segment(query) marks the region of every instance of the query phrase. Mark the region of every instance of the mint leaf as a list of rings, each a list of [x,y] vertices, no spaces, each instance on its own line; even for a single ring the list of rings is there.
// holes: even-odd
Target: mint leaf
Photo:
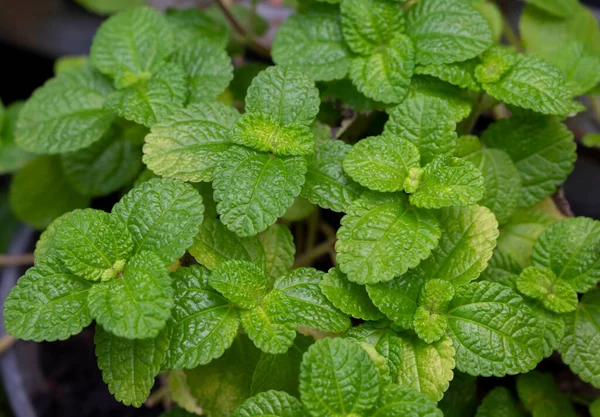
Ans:
[[[324,273],[311,268],[299,268],[294,270],[286,276],[279,279],[275,282],[274,287],[280,290],[287,296],[290,301],[290,305],[289,310],[295,314],[297,324],[329,332],[342,332],[349,328],[351,323],[348,317],[334,307],[321,291],[319,285],[323,277]]]
[[[96,355],[98,359],[98,366],[102,372],[103,381],[108,385],[109,391],[114,395],[116,399],[126,405],[131,405],[135,407],[141,407],[149,395],[158,374],[168,346],[168,341],[163,332],[153,339],[131,340],[117,337],[109,332],[105,331],[101,326],[96,326],[94,341],[96,348]]]
[[[132,238],[125,226],[116,216],[99,210],[87,209],[73,211],[62,219],[55,233],[56,251],[60,259],[72,272],[86,279],[94,281],[100,280],[105,281],[116,278],[123,270],[126,261],[129,257],[133,248]]]
[[[573,169],[573,165],[576,158],[573,134],[557,119],[553,117],[531,114],[526,116],[517,116],[497,122],[489,127],[482,135],[481,139],[486,146],[503,150],[511,157],[521,174],[522,190],[520,205],[525,206],[534,205],[553,193],[559,185],[563,183]]]
[[[15,136],[16,126],[19,114],[25,103],[17,100],[7,107],[4,112],[4,117],[0,117],[3,121],[0,125],[0,173],[4,174],[14,172],[22,168],[27,162],[33,158],[33,155],[15,144]]]
[[[70,216],[70,212],[65,214],[64,214],[53,221],[41,234],[36,244],[34,254],[34,260],[36,265],[49,260],[51,261],[59,259],[56,249],[57,246],[55,237],[57,228],[59,228],[63,220]]]
[[[300,390],[302,401],[309,412],[315,417],[325,417],[333,415],[362,415],[374,406],[379,396],[379,382],[377,376],[377,370],[367,354],[357,343],[346,339],[337,338],[331,339],[326,338],[318,341],[309,348],[302,361],[300,381]]]
[[[483,17],[470,3],[459,0],[425,0],[416,4],[408,10],[406,23],[407,33],[415,44],[416,62],[422,65],[450,63],[464,61],[478,56],[492,45],[492,34],[488,23]]]
[[[369,98],[388,104],[400,103],[407,95],[415,63],[414,61],[415,49],[411,39],[402,34],[397,34],[387,45],[378,47],[371,55],[353,58],[349,76],[357,90]]]
[[[251,236],[263,231],[287,210],[292,204],[294,199],[300,192],[306,170],[306,160],[301,157],[272,157],[268,154],[237,146],[232,148],[225,153],[216,169],[213,185],[215,190],[214,197],[218,204],[217,209],[220,215],[220,220],[231,230],[241,236]]]
[[[415,332],[419,338],[427,343],[432,343],[441,339],[446,333],[447,323],[447,319],[444,314],[447,310],[449,303],[453,297],[455,292],[452,283],[441,279],[429,279],[424,285],[419,295],[418,304],[413,321],[413,325]]]
[[[395,385],[390,385],[384,389],[378,401],[374,412],[370,417],[400,417],[409,415],[419,417],[443,417],[442,412],[436,407],[436,403],[423,394],[418,392],[412,388]]]
[[[171,309],[173,305],[173,290],[171,286],[171,279],[159,257],[152,252],[142,252],[127,261],[122,278],[112,280],[94,285],[90,291],[88,301],[91,314],[104,329],[121,338],[134,339],[155,338],[164,327],[171,314]]]
[[[168,379],[167,384],[172,400],[184,409],[172,408],[168,411],[175,412],[170,410],[179,410],[179,414],[183,414],[182,417],[189,417],[203,412],[202,408],[198,406],[198,400],[192,395],[191,390],[187,381],[187,376],[185,372],[180,370],[176,371],[170,371],[168,374]],[[164,414],[160,416],[164,417]]]
[[[268,292],[268,282],[264,271],[253,263],[245,261],[234,261],[225,262],[220,264],[214,269],[212,274],[208,279],[208,283],[222,294],[227,299],[238,306],[245,309],[249,309],[258,305],[260,301]]]
[[[204,208],[200,194],[190,185],[176,180],[166,179],[151,179],[134,188],[115,205],[112,210],[126,226],[133,237],[135,254],[145,251],[155,252],[162,260],[167,265],[183,255],[192,244],[194,237],[198,232],[203,219]]]
[[[172,29],[177,35],[177,43],[176,48],[180,45],[186,45],[194,42],[199,39],[207,40],[225,49],[228,42],[230,33],[228,27],[223,23],[214,19],[202,10],[195,8],[188,8],[186,9],[167,9],[166,14],[166,18]]]
[[[419,167],[420,156],[417,147],[409,140],[389,135],[370,137],[363,139],[353,146],[344,159],[343,166],[345,171],[356,181],[362,185],[373,190],[387,192],[401,191],[410,168]]]
[[[565,313],[573,311],[577,308],[578,300],[577,294],[573,288],[566,281],[558,279],[552,271],[546,268],[532,266],[523,270],[519,276],[516,284],[519,292],[527,296],[540,300],[545,308],[556,313]]]
[[[500,386],[494,388],[485,396],[474,417],[492,417],[500,414],[505,417],[521,417],[524,415],[520,412],[516,402],[508,389],[504,387]]]
[[[515,261],[515,259],[510,255],[501,251],[495,250],[491,259],[489,260],[487,268],[481,273],[480,280],[486,280],[492,282],[497,282],[505,285],[506,280],[516,280],[516,278],[520,273],[522,269],[521,265]]]
[[[199,266],[194,266],[187,268],[179,268],[172,276],[174,291],[174,305],[171,317],[166,326],[169,337],[169,347],[162,367],[171,370],[186,369],[205,364],[216,358],[220,357],[232,343],[238,331],[240,323],[237,311],[225,298],[209,287],[210,273],[207,269]]]
[[[365,287],[348,281],[345,275],[337,268],[332,268],[324,276],[319,285],[322,292],[336,308],[353,317],[365,320],[377,320],[385,317],[375,306],[370,299]]]
[[[304,185],[301,192],[303,197],[323,208],[338,212],[345,212],[352,202],[358,198],[362,191],[362,187],[353,181],[343,170],[343,161],[351,146],[340,140],[328,140],[316,145],[315,153],[307,158],[308,164]]]
[[[86,66],[65,72],[50,80],[42,87],[36,90],[20,111],[15,136],[15,141],[17,145],[25,150],[37,153],[52,154],[78,150],[88,146],[101,138],[108,129],[113,119],[113,115],[103,107],[107,96],[113,90],[110,81],[93,68]]]
[[[472,113],[473,107],[473,99],[469,97],[469,93],[453,85],[433,77],[421,75],[414,75],[411,81],[411,94],[417,96],[422,94],[443,100],[447,104],[448,110],[448,116],[452,121],[457,122],[464,120]]]
[[[600,280],[600,222],[588,218],[580,217],[564,220],[551,227],[542,234],[534,246],[532,258],[534,265],[549,268],[555,273],[557,277],[569,283],[576,292],[586,292],[594,288]]]
[[[389,328],[389,322],[386,320],[375,322],[370,322],[364,323],[358,326],[352,327],[345,333],[344,338],[356,341],[365,349],[365,344],[373,347],[378,355],[385,359],[387,370],[389,374],[390,383],[392,382],[391,377],[398,374],[401,361],[402,349],[402,340],[396,333]]]
[[[115,78],[117,87],[121,88],[147,78],[158,70],[172,51],[174,44],[174,36],[166,19],[156,10],[144,7],[120,13],[110,18],[102,24],[93,40],[90,53],[90,63],[102,72]]]
[[[346,76],[351,65],[350,52],[343,39],[340,22],[340,13],[338,8],[329,5],[315,4],[308,8],[298,12],[287,18],[279,28],[273,41],[272,54],[274,62],[279,65],[295,68],[299,70],[315,81],[327,81],[341,79]]]
[[[473,91],[480,91],[481,87],[475,76],[475,69],[480,62],[479,58],[474,58],[465,61],[448,64],[433,64],[418,66],[415,67],[414,74],[430,75],[456,86]]]
[[[240,114],[234,108],[221,103],[210,103],[192,104],[186,108],[178,110],[160,122],[152,126],[151,133],[146,136],[144,148],[144,163],[156,174],[181,180],[194,182],[205,181],[212,181],[214,177],[214,171],[222,153],[231,146],[228,133]]]
[[[266,261],[266,266],[265,270],[269,284],[289,273],[293,267],[296,250],[293,237],[289,228],[283,225],[276,224],[271,226],[264,232],[258,236],[264,250]]]
[[[91,284],[69,272],[57,260],[47,259],[42,262],[37,261],[35,266],[27,271],[25,275],[17,281],[17,285],[12,288],[4,304],[4,323],[7,333],[19,339],[39,341],[47,341],[64,340],[78,333],[92,322],[92,318],[88,310],[87,299]]]
[[[527,4],[528,3],[553,15],[559,17],[567,17],[571,15],[579,6],[579,2],[576,0],[527,0]]]
[[[418,187],[414,190],[412,184],[408,188],[405,182],[405,190],[410,193],[410,203],[418,207],[429,208],[440,208],[450,206],[468,206],[474,204],[484,196],[484,180],[482,174],[475,165],[468,161],[458,158],[445,155],[437,157],[424,167],[422,173],[417,181]]]
[[[518,375],[516,385],[518,394],[526,409],[534,415],[543,415],[573,417],[578,415],[566,394],[562,392],[556,384],[552,375],[550,374],[534,371],[526,374]]]
[[[438,242],[440,235],[439,224],[432,214],[412,208],[407,204],[406,198],[399,194],[381,194],[369,193],[354,202],[349,208],[347,214],[343,217],[337,234],[338,240],[335,247],[340,268],[347,276],[350,281],[361,284],[372,284],[389,281],[416,266],[429,255]],[[400,247],[394,243],[400,241],[408,243]]]
[[[230,260],[237,260],[254,262],[261,268],[265,268],[265,252],[258,237],[254,236],[242,238],[229,230],[217,219],[205,219],[202,224],[198,235],[194,238],[194,242],[189,251],[199,263],[211,270],[215,269],[219,265]]]
[[[542,353],[538,348],[541,335],[538,322],[521,297],[509,288],[496,283],[484,282],[474,282],[458,288],[447,313],[448,321],[448,335],[452,340],[456,353],[455,357],[457,369],[472,375],[491,376],[500,376],[528,371],[534,368],[542,358]]]
[[[268,417],[303,417],[305,413],[303,405],[299,400],[284,392],[271,390],[266,392],[260,393],[248,399],[235,410],[231,415],[233,417],[257,417],[261,416]]]

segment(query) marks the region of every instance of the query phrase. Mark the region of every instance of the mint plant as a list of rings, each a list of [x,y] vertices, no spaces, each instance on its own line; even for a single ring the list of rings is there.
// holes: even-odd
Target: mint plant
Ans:
[[[561,198],[560,188],[575,166],[577,141],[594,145],[593,134],[576,138],[567,123],[594,101],[600,79],[600,30],[590,11],[574,0],[528,1],[520,21],[522,39],[516,36],[496,4],[486,0],[351,0],[302,2],[275,34],[271,52],[257,39],[266,25],[252,9],[230,8],[219,1],[213,8],[159,11],[139,6],[107,18],[94,39],[89,57],[60,60],[55,77],[37,90],[25,104],[10,106],[3,117],[2,148],[19,156],[6,170],[18,170],[11,186],[11,206],[22,220],[43,231],[35,248],[35,265],[18,282],[5,302],[4,319],[8,333],[23,340],[62,341],[95,322],[96,353],[104,381],[116,400],[140,408],[150,395],[177,403],[164,416],[388,417],[409,415],[423,417],[508,415],[576,416],[583,403],[596,416],[599,401],[585,395],[570,396],[560,390],[553,374],[543,373],[545,360],[556,352],[574,375],[600,390],[600,222],[571,215]],[[477,403],[477,378],[519,376],[491,387]],[[118,200],[110,212],[89,207],[98,197]],[[249,62],[243,54],[251,50],[260,62]],[[163,388],[151,393],[158,374]]]

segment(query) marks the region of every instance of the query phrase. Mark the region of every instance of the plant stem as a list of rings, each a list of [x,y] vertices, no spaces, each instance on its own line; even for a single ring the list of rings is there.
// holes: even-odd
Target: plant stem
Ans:
[[[22,255],[0,255],[0,267],[13,266],[28,266],[34,264],[34,254],[24,254]]]
[[[2,355],[16,343],[18,341],[13,336],[6,334],[1,337],[0,338],[0,356]]]
[[[522,44],[521,40],[512,27],[508,21],[508,20],[504,15],[503,22],[503,34],[505,38],[508,43],[516,48],[517,52],[524,52],[525,50]]]
[[[480,93],[477,98],[475,105],[471,113],[467,119],[462,123],[459,130],[461,134],[466,135],[471,133],[481,113],[481,104],[485,93]]]
[[[323,255],[328,253],[332,248],[335,242],[335,239],[331,239],[318,245],[308,251],[297,259],[294,265],[295,268],[303,266],[310,266],[314,260],[318,259]]]
[[[144,404],[146,407],[151,408],[158,404],[160,402],[169,394],[169,390],[167,386],[162,386],[148,397]]]

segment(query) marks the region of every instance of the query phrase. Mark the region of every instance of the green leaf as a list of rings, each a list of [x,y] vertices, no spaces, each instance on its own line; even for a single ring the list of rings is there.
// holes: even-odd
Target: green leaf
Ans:
[[[473,1],[473,7],[481,13],[483,17],[487,20],[489,25],[492,32],[493,43],[500,43],[501,38],[503,33],[503,29],[504,19],[502,11],[496,3],[489,0],[484,0],[480,1]]]
[[[276,64],[296,68],[315,81],[327,81],[341,79],[347,75],[351,64],[350,52],[343,39],[340,21],[340,13],[338,7],[327,5],[315,4],[308,8],[296,13],[285,20],[278,30],[273,41],[272,56]]]
[[[591,417],[599,417],[600,415],[600,399],[596,398],[591,404],[589,408],[589,410]]]
[[[400,137],[387,135],[368,137],[363,139],[353,146],[344,159],[343,165],[345,172],[362,185],[376,191],[390,192],[401,191],[410,168],[419,167],[420,156],[417,147],[409,140]]]
[[[456,86],[473,91],[480,91],[481,87],[475,76],[475,69],[480,62],[479,58],[474,58],[461,62],[457,62],[449,64],[433,64],[416,66],[414,70],[415,74],[430,75]]]
[[[504,387],[500,386],[494,388],[485,396],[474,417],[492,417],[500,415],[504,417],[522,417],[523,415],[519,410],[519,408],[510,391]]]
[[[344,338],[357,341],[364,350],[365,345],[373,347],[378,355],[384,358],[389,376],[389,381],[392,382],[391,376],[398,374],[400,368],[402,351],[402,339],[393,331],[389,328],[389,322],[386,320],[375,322],[368,322],[351,328],[345,333]]]
[[[295,222],[306,219],[314,213],[317,207],[317,206],[303,197],[299,196],[295,198],[293,205],[288,208],[286,212],[280,219],[285,220],[291,222]]]
[[[16,173],[10,185],[9,194],[10,205],[14,213],[20,220],[37,229],[44,229],[54,220],[63,214],[75,209],[87,207],[90,201],[88,197],[81,195],[71,186],[62,169],[59,158],[52,156],[42,156],[30,161],[20,170]]]
[[[600,146],[600,134],[589,132],[591,133],[586,133],[583,137],[581,142],[583,146],[590,148],[599,148]]]
[[[108,97],[105,106],[121,117],[149,127],[164,120],[176,110],[182,107],[187,96],[187,88],[184,71],[174,64],[169,63],[161,67],[152,77],[111,93]]]
[[[326,338],[318,341],[309,348],[303,359],[301,367],[300,390],[302,401],[309,412],[315,417],[362,415],[374,406],[379,396],[379,382],[377,376],[377,370],[367,354],[357,343],[346,339],[337,338],[331,339]]]
[[[522,190],[520,202],[520,206],[532,206],[553,193],[572,171],[576,157],[573,135],[559,120],[553,117],[532,114],[525,116],[517,116],[497,122],[489,127],[482,135],[482,142],[486,146],[503,150],[510,156],[521,174]]]
[[[588,291],[595,287],[600,280],[600,222],[587,218],[579,217],[564,220],[553,226],[543,233],[534,245],[532,258],[534,265],[548,268],[554,272],[558,278],[563,280],[570,284],[575,291],[583,293]]]
[[[567,313],[573,311],[577,308],[578,300],[577,294],[573,288],[566,281],[558,279],[550,269],[531,266],[522,271],[517,280],[517,289],[524,295],[540,300],[545,308],[556,313]]]
[[[102,15],[108,15],[131,9],[144,5],[149,1],[145,0],[74,0],[79,4],[91,12]]]
[[[169,8],[166,12],[166,18],[171,27],[173,32],[177,34],[177,43],[174,48],[192,43],[199,39],[208,41],[217,45],[222,48],[226,47],[230,35],[228,27],[223,23],[214,19],[202,10],[197,8],[175,9]]]
[[[504,284],[507,279],[515,279],[520,273],[522,269],[521,265],[510,255],[499,250],[495,250],[491,259],[489,260],[487,268],[481,273],[480,280],[486,280],[492,282],[496,282]]]
[[[370,193],[357,200],[349,207],[348,212],[342,219],[337,233],[338,239],[335,246],[339,267],[347,276],[350,281],[361,284],[372,284],[389,281],[416,266],[429,255],[440,239],[440,230],[438,222],[432,214],[426,211],[419,211],[409,206],[405,197],[399,194],[391,194],[387,195]],[[406,242],[406,245],[399,246],[396,242]]]
[[[112,212],[118,216],[127,227],[133,237],[135,254],[145,251],[155,252],[167,265],[183,255],[188,248],[192,245],[194,237],[198,232],[203,219],[204,208],[201,195],[191,186],[177,180],[165,179],[152,179],[141,184],[132,190],[126,195],[113,207]]]
[[[244,310],[240,312],[240,316],[243,327],[249,337],[259,349],[266,353],[279,354],[285,353],[293,344],[296,334],[296,325],[295,316],[292,311],[291,306],[291,302],[285,294],[279,290],[275,289],[262,299],[259,305],[249,310]]]
[[[253,263],[245,261],[240,261],[232,260],[220,264],[213,270],[213,274],[207,279],[210,286],[219,291],[227,299],[241,308],[246,309],[254,308],[259,304],[261,299],[267,295],[268,289],[268,282],[264,271]]]
[[[180,109],[160,122],[152,126],[151,133],[146,136],[144,148],[144,163],[154,172],[159,175],[192,182],[207,181],[212,181],[214,177],[214,171],[222,153],[232,146],[228,137],[228,132],[239,117],[238,111],[234,108],[218,102],[193,104],[184,109]]]
[[[300,192],[306,170],[306,160],[301,157],[272,157],[266,153],[261,153],[245,148],[237,146],[227,151],[223,156],[215,171],[215,178],[213,185],[215,190],[214,197],[218,204],[217,209],[220,215],[220,220],[231,230],[241,236],[252,236],[263,231],[285,213]]]
[[[415,49],[411,40],[403,34],[397,34],[387,45],[379,47],[370,55],[353,58],[349,76],[359,92],[374,100],[389,104],[402,102],[408,92],[415,63],[414,61]]]
[[[106,97],[113,90],[110,81],[93,68],[86,66],[65,72],[50,80],[43,86],[36,90],[20,111],[15,134],[15,143],[25,150],[36,153],[53,154],[73,151],[84,148],[101,138],[109,128],[114,116],[104,108]]]
[[[261,269],[265,267],[265,252],[257,236],[245,237],[243,238],[227,229],[218,219],[205,219],[201,226],[199,234],[195,237],[194,242],[189,251],[199,263],[212,270],[224,262],[231,260],[250,261],[258,265]]]
[[[126,265],[121,278],[97,284],[92,287],[88,298],[90,312],[97,322],[106,330],[121,338],[134,339],[155,338],[163,328],[170,317],[173,304],[173,290],[171,286],[171,278],[158,256],[150,252],[142,252],[129,260]]]
[[[513,290],[500,284],[482,281],[468,284],[457,289],[448,312],[448,335],[452,340],[456,353],[455,357],[457,369],[472,375],[491,376],[501,376],[532,370],[542,358],[542,353],[538,348],[541,336],[539,325],[531,310]]]
[[[304,185],[301,192],[303,197],[323,208],[338,212],[345,212],[352,202],[358,198],[362,191],[362,187],[353,181],[343,170],[343,161],[351,146],[340,140],[328,140],[316,145],[315,153],[308,157],[308,165]]]
[[[266,266],[265,270],[269,283],[273,283],[276,280],[288,274],[293,267],[296,250],[294,242],[294,238],[290,230],[286,225],[276,224],[271,226],[264,232],[258,235],[264,251],[266,259]]]
[[[65,214],[64,214],[53,221],[41,234],[36,244],[34,254],[34,262],[37,264],[50,260],[50,261],[59,259],[56,249],[56,241],[55,237],[57,228],[59,227],[63,220],[70,216],[70,212]]]
[[[139,143],[146,133],[146,129],[132,123],[124,123],[115,125],[98,141],[86,148],[78,151],[61,154],[62,167],[69,181],[78,192],[92,197],[106,195],[119,189],[133,182],[142,169],[141,147]]]
[[[63,217],[54,235],[56,252],[60,259],[72,272],[86,279],[94,281],[100,280],[105,281],[117,278],[123,270],[126,260],[130,257],[133,247],[132,238],[124,224],[114,215],[98,210],[87,209],[83,210],[76,210]]]
[[[470,416],[474,415],[477,398],[477,389],[476,378],[466,374],[456,371],[448,389],[445,393],[443,399],[438,403],[438,407],[442,410],[444,417],[459,417]]]
[[[554,16],[561,17],[567,17],[571,15],[579,6],[579,2],[576,0],[525,0],[530,4]]]
[[[318,112],[320,104],[319,93],[313,82],[299,70],[285,67],[275,66],[262,71],[253,81],[247,92],[246,103],[246,112],[270,116],[281,126],[292,124],[310,127]]]
[[[191,390],[187,381],[187,374],[183,371],[169,371],[167,384],[171,399],[186,410],[174,408],[169,409],[171,410],[179,410],[182,415],[181,417],[192,417],[203,412],[202,408],[198,404],[198,400],[192,395]]]
[[[446,333],[447,323],[447,319],[444,314],[447,310],[449,304],[455,293],[453,284],[451,282],[439,279],[429,279],[424,285],[419,295],[418,304],[413,321],[413,327],[418,337],[422,340],[429,344],[440,340]]]
[[[230,58],[222,48],[204,39],[199,39],[186,45],[175,52],[171,60],[185,71],[190,95],[187,103],[197,103],[214,100],[220,94],[225,90],[233,78],[233,67]]]
[[[517,392],[525,408],[535,416],[562,417],[575,417],[578,415],[566,394],[562,392],[556,384],[552,375],[547,373],[541,373],[537,371],[533,371],[526,374],[518,375],[516,384]]]
[[[401,417],[405,416],[426,417],[443,417],[442,412],[436,407],[436,403],[423,394],[418,392],[412,388],[394,385],[390,385],[384,389],[378,401],[374,412],[370,417]]]
[[[375,307],[369,296],[365,287],[347,280],[346,276],[337,268],[332,268],[324,276],[319,285],[322,292],[336,308],[353,317],[365,320],[379,320],[385,316]]]
[[[63,72],[65,72],[74,68],[79,68],[85,66],[89,64],[89,57],[86,55],[64,55],[55,60],[54,65],[54,74],[57,75]]]
[[[321,291],[320,286],[324,273],[311,268],[297,268],[286,276],[281,278],[276,281],[274,287],[282,291],[290,300],[290,310],[296,317],[297,324],[324,331],[331,332],[342,332],[349,328],[351,324],[348,316],[337,309],[325,296]]]
[[[17,121],[20,112],[25,102],[17,101],[6,107],[4,112],[4,117],[0,117],[3,121],[0,129],[0,174],[12,173],[22,168],[27,162],[33,158],[33,154],[27,152],[15,143],[15,133]]]
[[[423,0],[416,4],[407,11],[407,33],[415,44],[416,62],[422,65],[450,63],[464,61],[478,56],[492,45],[492,34],[488,23],[478,11],[468,2],[460,0]]]
[[[183,408],[177,407],[171,407],[166,411],[160,414],[160,417],[194,417],[199,414],[195,413],[192,413],[187,411]]]
[[[457,87],[433,77],[422,75],[414,75],[411,81],[411,94],[416,96],[422,94],[443,100],[447,106],[448,115],[449,119],[455,122],[459,122],[467,118],[472,112],[474,104],[471,94]]]
[[[233,417],[302,417],[306,415],[302,404],[299,400],[284,392],[271,390],[266,392],[260,393],[248,399],[235,410],[231,415]]]
[[[36,260],[36,266],[30,268],[11,290],[4,304],[4,323],[7,333],[19,339],[38,341],[47,341],[64,340],[73,335],[77,334],[92,322],[92,318],[88,310],[87,299],[91,284],[69,272],[56,260],[48,259],[41,262]]]
[[[474,164],[482,173],[484,180],[485,193],[479,203],[492,211],[500,224],[506,223],[511,217],[518,205],[521,194],[521,179],[519,171],[512,160],[507,153],[499,149],[483,148],[470,154],[464,158]]]
[[[131,405],[135,407],[141,407],[149,395],[158,374],[168,346],[168,341],[163,332],[153,339],[131,340],[117,337],[111,333],[106,331],[100,326],[96,326],[94,341],[96,348],[96,355],[98,359],[98,366],[102,372],[103,381],[108,385],[109,391],[114,395],[116,399],[126,405]]]
[[[92,43],[90,54],[90,63],[102,72],[115,78],[117,87],[121,88],[147,78],[158,70],[172,51],[174,44],[174,37],[170,27],[165,17],[154,9],[144,7],[120,13],[110,18],[103,23],[96,34]]]
[[[462,159],[441,154],[425,166],[417,182],[419,186],[415,191],[405,185],[406,192],[411,192],[410,203],[418,207],[429,208],[439,208],[451,206],[467,206],[475,204],[483,197],[485,191],[483,175],[475,165]]]
[[[188,268],[179,268],[172,276],[174,290],[174,305],[170,319],[167,323],[167,329],[169,337],[169,347],[162,367],[171,370],[191,368],[208,363],[212,360],[221,356],[232,343],[237,334],[240,325],[237,310],[225,298],[209,287],[210,273],[207,269],[199,266],[193,266]]]
[[[387,45],[392,38],[398,33],[404,31],[404,23],[402,10],[395,1],[389,0],[345,0],[341,2],[342,30],[346,44],[356,53],[360,55],[372,55],[378,47]]]

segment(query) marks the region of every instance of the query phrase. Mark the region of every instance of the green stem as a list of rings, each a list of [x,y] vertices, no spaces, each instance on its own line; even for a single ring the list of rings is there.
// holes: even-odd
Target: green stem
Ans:
[[[459,130],[461,134],[466,135],[471,133],[481,113],[481,104],[485,93],[481,92],[477,99],[474,107],[471,113],[468,118],[461,123]]]
[[[505,16],[503,16],[503,34],[505,38],[508,43],[516,48],[517,52],[521,52],[522,54],[525,50],[521,41],[521,40],[510,24]]]

